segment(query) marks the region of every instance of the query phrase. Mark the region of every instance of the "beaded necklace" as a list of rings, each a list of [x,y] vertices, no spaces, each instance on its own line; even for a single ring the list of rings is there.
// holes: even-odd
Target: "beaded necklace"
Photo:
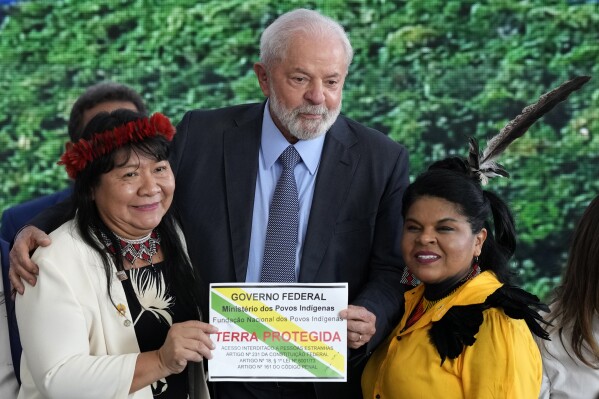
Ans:
[[[152,230],[148,235],[139,239],[132,240],[121,237],[112,231],[119,245],[119,253],[128,261],[129,261],[132,267],[137,259],[144,260],[153,266],[153,257],[160,249],[160,245],[161,239],[159,234],[156,230]],[[104,232],[100,232],[102,240],[108,251],[114,255],[118,252],[109,238]],[[117,278],[121,281],[127,280],[127,276],[124,270],[119,270],[116,274]]]

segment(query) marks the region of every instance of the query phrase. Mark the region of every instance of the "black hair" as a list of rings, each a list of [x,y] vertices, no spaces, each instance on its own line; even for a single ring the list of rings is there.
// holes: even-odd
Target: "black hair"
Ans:
[[[112,242],[115,249],[120,247],[115,235],[109,230],[100,217],[93,198],[94,189],[99,185],[101,176],[118,166],[115,160],[116,151],[124,150],[126,156],[122,164],[126,164],[131,156],[144,156],[158,161],[167,160],[169,155],[169,142],[160,134],[138,142],[125,144],[117,149],[93,160],[78,174],[75,180],[73,198],[76,212],[74,216],[75,223],[84,241],[94,249],[101,257],[106,274],[108,294],[112,301],[110,289],[112,279],[115,275],[115,266],[118,271],[123,270],[123,260],[119,253],[115,256],[107,252],[100,237],[103,232]],[[165,264],[163,269],[167,281],[171,281],[173,290],[176,294],[177,300],[183,307],[183,312],[190,317],[197,316],[202,307],[201,282],[197,269],[192,266],[183,247],[173,210],[169,208],[156,229],[160,235]],[[110,113],[104,112],[98,114],[89,122],[82,134],[82,138],[89,139],[93,134],[103,132],[136,120],[145,117],[143,114],[121,108]]]
[[[487,229],[487,237],[483,245],[479,259],[480,270],[492,270],[501,282],[507,284],[511,283],[512,275],[509,268],[509,259],[513,256],[516,246],[516,239],[513,215],[503,200],[491,192],[482,189],[480,182],[476,177],[470,175],[470,169],[462,158],[453,157],[434,163],[411,184],[407,188],[403,198],[402,214],[404,218],[412,204],[418,199],[425,196],[440,198],[455,204],[459,213],[466,217],[474,234],[480,232],[483,227]]]
[[[84,112],[99,104],[111,101],[117,101],[130,102],[134,104],[138,112],[145,115],[148,111],[142,98],[136,91],[129,87],[124,85],[112,82],[102,82],[89,87],[75,102],[71,110],[68,125],[68,133],[71,141],[75,142],[82,137],[82,132],[85,126],[82,126]]]

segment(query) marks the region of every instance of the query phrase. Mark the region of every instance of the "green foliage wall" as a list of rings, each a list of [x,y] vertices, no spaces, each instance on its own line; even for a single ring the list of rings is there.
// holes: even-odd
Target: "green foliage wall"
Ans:
[[[410,148],[412,175],[420,172],[433,160],[467,151],[467,136],[474,136],[483,142],[544,92],[575,75],[585,74],[596,77],[579,92],[530,129],[526,136],[513,145],[502,160],[512,175],[512,179],[492,183],[492,188],[510,202],[516,214],[520,241],[515,265],[527,287],[544,296],[554,285],[565,257],[569,235],[584,207],[599,191],[599,184],[595,178],[599,161],[599,39],[599,9],[597,4],[577,4],[554,0],[493,0],[485,1],[431,0],[275,1],[253,0],[149,0],[25,1],[6,9],[0,30],[0,211],[12,205],[66,186],[66,173],[55,164],[66,140],[66,123],[71,105],[87,86],[107,79],[128,84],[142,93],[151,110],[164,112],[176,122],[191,108],[211,108],[263,99],[251,68],[258,57],[259,34],[277,15],[299,6],[316,9],[340,21],[348,31],[356,53],[345,88],[344,114],[387,133]]]

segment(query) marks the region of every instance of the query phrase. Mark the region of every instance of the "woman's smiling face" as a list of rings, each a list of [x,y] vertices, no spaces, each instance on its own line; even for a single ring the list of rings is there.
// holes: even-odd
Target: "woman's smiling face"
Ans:
[[[115,156],[116,167],[101,176],[99,185],[94,190],[94,198],[100,217],[108,228],[120,236],[131,239],[142,237],[150,233],[159,223],[171,205],[175,186],[175,180],[168,161],[164,160],[159,161],[133,152],[126,163],[124,163],[125,153],[119,149]]]
[[[459,208],[453,203],[438,197],[424,196],[415,200],[407,211],[403,229],[402,244],[402,251],[405,262],[411,273],[424,283],[434,284],[459,275],[466,275],[470,268],[474,257],[480,255],[487,232],[483,227],[479,233],[473,233],[470,224],[464,215],[459,212]]]

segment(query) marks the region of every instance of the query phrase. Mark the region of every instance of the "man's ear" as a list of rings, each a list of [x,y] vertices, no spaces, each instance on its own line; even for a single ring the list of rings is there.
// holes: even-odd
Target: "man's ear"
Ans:
[[[270,97],[270,91],[268,83],[268,73],[266,68],[263,63],[254,63],[254,71],[258,80],[260,86],[263,93],[266,97]]]

